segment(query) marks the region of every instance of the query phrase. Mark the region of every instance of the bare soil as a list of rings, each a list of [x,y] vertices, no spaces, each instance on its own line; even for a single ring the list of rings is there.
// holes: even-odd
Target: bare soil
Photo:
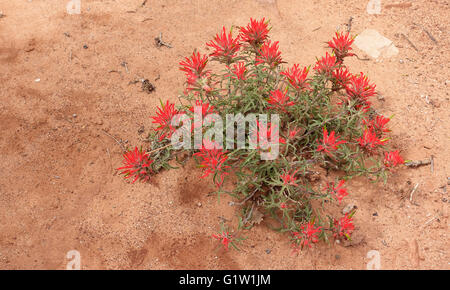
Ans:
[[[71,250],[79,250],[83,269],[365,269],[368,262],[367,253],[372,249],[380,252],[382,269],[449,269],[448,219],[450,162],[449,67],[449,2],[444,0],[399,1],[413,4],[383,7],[381,15],[367,15],[367,1],[357,0],[252,0],[242,1],[182,0],[148,1],[142,6],[143,0],[104,1],[82,0],[81,15],[69,15],[66,11],[67,0],[0,0],[0,101],[0,269],[66,269],[66,253]],[[406,159],[423,160],[434,156],[433,172],[429,166],[400,169],[385,185],[369,183],[365,178],[349,181],[350,195],[345,202],[357,204],[358,211],[355,216],[356,236],[353,245],[321,244],[292,257],[288,238],[267,228],[264,221],[249,232],[240,252],[216,250],[217,244],[210,236],[217,230],[221,217],[232,221],[236,211],[227,204],[230,199],[207,195],[214,190],[211,181],[200,179],[201,172],[192,165],[157,175],[150,184],[129,184],[113,170],[120,166],[122,150],[118,143],[129,147],[142,144],[142,139],[153,127],[150,117],[161,100],[176,101],[185,78],[177,63],[196,48],[205,53],[205,45],[223,26],[245,25],[251,18],[270,18],[272,26],[271,38],[280,41],[280,48],[287,63],[311,64],[326,51],[325,42],[353,16],[352,33],[356,34],[371,27],[393,41],[400,51],[399,55],[390,59],[363,61],[353,58],[347,61],[353,72],[363,71],[375,82],[384,99],[374,99],[374,107],[385,116],[396,115],[390,123],[393,143]],[[141,78],[148,79],[156,88],[150,93],[134,81]],[[154,38],[160,34],[172,47],[156,47]],[[418,187],[410,201],[410,193],[418,182]],[[364,53],[355,50],[363,59]]]

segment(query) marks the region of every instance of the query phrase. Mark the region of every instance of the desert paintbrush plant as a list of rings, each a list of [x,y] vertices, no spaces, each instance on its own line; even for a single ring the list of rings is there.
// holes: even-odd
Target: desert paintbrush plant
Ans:
[[[294,250],[300,250],[321,240],[338,239],[350,239],[354,229],[353,220],[354,211],[342,217],[325,216],[317,205],[325,205],[324,201],[336,201],[340,204],[349,194],[344,183],[351,177],[365,175],[371,180],[385,180],[394,167],[404,163],[398,151],[388,152],[387,124],[391,119],[380,115],[371,107],[371,99],[376,93],[374,84],[362,73],[352,74],[344,63],[345,58],[353,56],[350,52],[353,40],[348,33],[337,32],[328,45],[331,50],[311,67],[303,67],[298,64],[285,68],[278,42],[269,40],[269,22],[264,19],[258,21],[252,19],[246,27],[237,27],[240,33],[233,35],[232,29],[228,30],[224,27],[207,45],[212,51],[208,56],[196,51],[180,63],[180,70],[186,74],[186,86],[178,106],[167,102],[158,108],[152,122],[158,125],[148,139],[150,145],[146,152],[136,149],[125,154],[125,166],[120,168],[126,176],[145,181],[161,170],[170,168],[169,161],[180,158],[181,153],[195,159],[203,171],[203,178],[212,178],[219,194],[229,194],[235,199],[234,206],[240,206],[238,232],[234,234],[224,230],[212,236],[227,248],[242,230],[251,229],[256,213],[274,221],[279,231],[289,232]],[[318,166],[330,171],[338,171],[342,177],[324,187],[312,179],[311,175]],[[259,119],[250,124],[251,118],[246,118],[250,126],[234,133],[235,123],[223,125],[222,121],[232,116],[253,116],[267,115],[271,122]],[[236,184],[232,190],[224,190],[228,178]],[[214,70],[207,64],[212,61],[219,63],[214,68],[221,66],[221,70]],[[230,140],[238,137],[237,146]],[[234,118],[238,127],[240,118]],[[222,138],[225,133],[227,137],[224,143]],[[196,142],[199,134],[201,143]]]

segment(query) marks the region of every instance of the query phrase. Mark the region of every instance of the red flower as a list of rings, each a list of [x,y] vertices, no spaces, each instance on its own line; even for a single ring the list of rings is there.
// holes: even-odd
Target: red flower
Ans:
[[[381,137],[383,133],[387,132],[391,132],[390,131],[386,126],[390,119],[385,117],[381,115],[377,115],[375,119],[374,120],[366,121],[368,120],[363,120],[363,124],[364,124],[374,132],[375,132],[377,136]]]
[[[251,18],[249,24],[245,27],[240,27],[240,31],[239,38],[243,41],[248,43],[252,46],[256,48],[261,44],[265,42],[268,37],[269,30],[268,25],[268,21],[265,21],[265,17],[259,21],[254,20]]]
[[[290,101],[290,97],[287,94],[287,92],[283,93],[279,90],[278,89],[276,90],[271,92],[268,102],[268,103],[272,105],[267,108],[272,109],[278,109],[284,112],[287,112],[286,108],[295,105],[294,101]]]
[[[200,167],[202,167],[204,171],[202,178],[209,176],[210,174],[214,174],[214,179],[217,175],[219,177],[219,181],[216,181],[216,186],[219,187],[223,184],[224,177],[229,174],[227,171],[231,166],[224,165],[228,157],[221,149],[217,149],[217,144],[213,142],[205,140],[203,148],[199,152],[192,154],[201,158]]]
[[[361,147],[369,152],[373,152],[377,147],[378,146],[383,145],[387,141],[385,140],[380,140],[374,132],[369,128],[369,129],[364,130],[363,135],[363,136],[357,139],[358,142]]]
[[[227,232],[224,231],[218,235],[213,234],[212,237],[220,241],[223,245],[226,250],[228,250],[229,246],[229,243],[231,243],[233,238],[232,235]]]
[[[136,146],[134,151],[129,151],[122,156],[124,157],[123,164],[126,165],[115,170],[124,170],[119,174],[125,174],[125,178],[135,177],[132,183],[139,179],[146,181],[150,178],[150,174],[152,171],[150,167],[153,161],[150,159],[149,155],[144,152],[140,151]]]
[[[390,152],[385,152],[384,164],[386,168],[393,167],[394,167],[401,164],[404,164],[404,161],[400,155],[398,150]]]
[[[230,69],[227,65],[227,68],[231,71],[233,75],[227,75],[227,77],[231,76],[234,79],[242,80],[246,80],[246,76],[245,76],[247,71],[245,66],[244,62],[240,62],[236,64],[233,64],[233,69]]]
[[[337,186],[335,188],[335,186],[334,182],[329,183],[325,189],[328,192],[330,192],[334,194],[339,203],[340,204],[343,198],[348,195],[347,189],[342,187],[344,186],[345,180],[341,180]]]
[[[352,76],[351,74],[346,67],[341,67],[338,69],[333,71],[332,74],[335,79],[336,79],[336,83],[345,88],[349,82]]]
[[[208,46],[215,50],[209,55],[216,58],[220,61],[225,63],[230,64],[240,48],[240,44],[238,38],[233,39],[231,30],[227,35],[225,27],[223,27],[222,33],[215,36],[213,40],[206,44]]]
[[[300,69],[298,64],[293,64],[295,65],[291,68],[283,72],[281,72],[281,75],[284,75],[292,86],[297,90],[302,90],[309,89],[309,84],[307,81],[307,77],[309,69],[309,68],[305,67],[302,69]]]
[[[284,169],[283,174],[280,175],[280,177],[283,181],[284,185],[288,185],[297,186],[299,185],[296,183],[297,177],[296,179],[295,175],[298,171],[299,170],[292,171],[294,172],[289,172],[285,170]]]
[[[363,107],[367,109],[370,105],[368,98],[375,95],[375,89],[376,85],[369,83],[369,79],[361,72],[359,76],[357,75],[351,77],[346,87],[346,91],[349,98],[357,101],[357,108]]]
[[[155,120],[151,123],[158,123],[159,127],[154,130],[157,131],[161,131],[161,135],[158,141],[162,141],[165,137],[170,138],[172,134],[172,133],[177,129],[173,127],[171,123],[173,118],[177,115],[181,113],[175,109],[175,105],[173,104],[169,104],[168,100],[165,105],[162,105],[162,108],[157,107],[157,108],[159,112],[155,112],[157,116],[151,117]]]
[[[186,56],[185,60],[180,62],[180,70],[184,71],[186,74],[188,81],[187,79],[188,84],[192,85],[196,84],[197,79],[202,78],[208,73],[203,70],[205,69],[208,59],[207,55],[201,56],[199,52],[195,53],[194,51],[192,55],[189,59]]]
[[[257,143],[258,141],[258,148],[268,146],[273,143],[273,139],[269,143],[269,138],[272,139],[272,135],[273,133],[273,136],[277,136],[279,134],[278,130],[278,126],[276,126],[270,123],[265,124],[258,122],[260,121],[256,121],[257,125],[257,128],[253,128],[251,132],[250,138],[253,143]],[[279,143],[284,144],[286,144],[286,140],[280,137],[279,138]]]
[[[188,110],[194,113],[194,117],[191,119],[194,120],[193,128],[197,128],[202,126],[204,118],[211,114],[217,113],[214,106],[204,102],[200,100],[196,100],[196,102],[195,106],[191,106]],[[201,116],[195,116],[196,112],[194,107],[201,107]]]
[[[323,128],[323,137],[322,139],[317,141],[320,145],[318,146],[317,151],[323,151],[332,158],[331,151],[335,151],[338,149],[338,145],[342,144],[347,143],[346,141],[342,140],[336,141],[341,137],[339,136],[335,137],[335,132],[331,131],[330,135],[328,135],[327,129]]]
[[[294,139],[299,132],[302,131],[302,128],[293,128],[289,130],[288,135],[289,139]]]
[[[335,227],[334,232],[334,237],[340,237],[345,236],[345,238],[349,240],[350,236],[354,229],[353,220],[347,213],[343,218],[342,216],[339,220],[334,219],[334,225]]]
[[[316,62],[316,64],[314,68],[319,74],[323,74],[329,77],[332,75],[332,72],[335,68],[337,64],[336,61],[336,57],[332,55],[329,55],[326,51],[326,55]]]
[[[259,50],[259,54],[256,58],[256,65],[258,65],[262,63],[266,63],[267,64],[272,68],[274,68],[283,62],[281,56],[281,52],[278,51],[279,47],[279,42],[277,41],[272,44],[270,40],[263,44]]]
[[[286,209],[287,208],[287,204],[283,202],[284,203],[280,203],[280,208],[282,209]]]
[[[354,54],[348,51],[352,50],[351,46],[354,41],[354,38],[349,37],[349,32],[345,33],[347,34],[336,32],[335,37],[333,37],[332,41],[327,42],[329,46],[333,51],[336,56],[337,56],[338,62],[342,62],[345,56],[353,56]]]
[[[311,222],[301,225],[300,230],[299,232],[293,232],[294,238],[295,236],[296,241],[293,245],[294,249],[294,251],[298,251],[303,249],[305,245],[306,246],[312,247],[311,243],[317,243],[318,241],[318,236],[317,236],[321,231],[322,227],[315,227],[315,225],[314,221],[309,221]]]

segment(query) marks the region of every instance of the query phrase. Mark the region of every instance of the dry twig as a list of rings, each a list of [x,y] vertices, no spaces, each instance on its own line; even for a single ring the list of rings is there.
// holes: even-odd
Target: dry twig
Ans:
[[[431,164],[431,158],[427,160],[423,160],[411,161],[405,162],[405,166],[409,167],[413,167],[414,168],[422,166]]]
[[[419,51],[418,49],[405,34],[401,33],[402,37],[409,43],[412,48],[413,46],[413,50],[414,48],[418,53]]]
[[[122,142],[120,142],[113,136],[104,130],[102,130],[104,134],[112,138],[121,148],[123,152],[126,152],[127,151],[123,145]]]
[[[162,33],[160,33],[158,37],[155,37],[155,43],[157,47],[165,46],[169,48],[173,48],[172,47],[170,44],[166,43],[162,40]]]
[[[411,200],[413,200],[413,196],[417,189],[419,185],[419,183],[417,183],[414,187],[412,191],[411,192],[410,197],[410,201],[412,204],[416,204]]]

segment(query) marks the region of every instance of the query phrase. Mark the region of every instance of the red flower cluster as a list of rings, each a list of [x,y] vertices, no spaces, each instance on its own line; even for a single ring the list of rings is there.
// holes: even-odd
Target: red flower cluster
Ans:
[[[269,40],[262,45],[258,52],[259,54],[256,58],[256,65],[258,65],[262,63],[266,63],[271,67],[269,68],[274,68],[283,62],[281,56],[281,52],[277,49],[279,49],[279,42],[277,41],[273,43]]]
[[[329,77],[332,76],[332,72],[336,67],[337,65],[335,56],[331,55],[327,52],[326,51],[326,55],[316,62],[314,69],[315,70],[320,74],[321,74],[325,75]]]
[[[328,156],[333,157],[331,152],[337,150],[339,145],[342,144],[347,143],[346,141],[342,140],[336,141],[341,137],[339,136],[335,137],[335,132],[333,131],[332,130],[329,136],[328,133],[327,129],[323,128],[323,137],[322,139],[317,141],[319,145],[317,149],[317,151],[324,151]]]
[[[351,73],[350,73],[346,67],[341,67],[332,72],[332,74],[335,79],[335,83],[344,88],[346,88],[349,82],[352,77]]]
[[[296,170],[292,172],[289,172],[285,170],[284,169],[283,174],[280,175],[280,177],[283,181],[284,185],[287,185],[298,186],[297,182],[296,184],[297,179],[295,176],[295,174],[299,171],[297,170]]]
[[[326,191],[331,193],[334,194],[339,203],[340,204],[344,197],[348,195],[347,189],[342,187],[344,186],[345,180],[341,180],[337,186],[335,186],[334,182],[329,183],[325,189]]]
[[[356,140],[358,141],[360,146],[365,150],[370,153],[373,153],[378,147],[379,146],[384,145],[384,143],[388,140],[380,140],[380,139],[374,131],[371,128],[364,130],[363,134],[364,135]]]
[[[307,80],[307,76],[309,71],[309,68],[305,67],[301,70],[298,64],[294,64],[294,66],[293,67],[282,72],[281,71],[281,75],[284,75],[289,82],[295,89],[300,91],[304,90],[309,89],[309,84]]]
[[[334,237],[340,237],[345,236],[346,239],[349,240],[352,233],[354,229],[353,220],[351,216],[350,218],[348,213],[343,217],[339,219],[334,219]]]
[[[226,250],[228,250],[229,246],[229,245],[232,241],[233,237],[229,232],[223,232],[218,235],[213,234],[212,237],[218,240],[219,240]]]
[[[213,40],[206,44],[208,46],[215,50],[209,55],[216,58],[220,61],[228,64],[229,65],[232,61],[236,54],[240,48],[239,38],[233,39],[231,30],[227,35],[225,27],[223,27],[222,33],[215,36]]]
[[[293,234],[297,241],[292,245],[294,249],[295,253],[302,249],[306,246],[312,247],[311,243],[317,243],[318,241],[318,236],[317,236],[321,231],[322,227],[315,227],[315,222],[313,221],[309,221],[311,222],[301,225],[300,230],[299,232],[293,232]]]
[[[197,54],[194,51],[192,55],[189,59],[186,56],[185,60],[180,62],[180,70],[184,71],[186,75],[187,79],[187,83],[190,85],[196,85],[198,79],[206,77],[208,72],[204,70],[208,61],[208,57],[206,55],[202,56],[198,51]]]
[[[267,108],[272,109],[277,109],[281,111],[286,113],[287,111],[287,107],[295,105],[294,101],[290,101],[290,97],[287,95],[287,91],[284,92],[284,93],[277,89],[277,90],[271,92],[269,98],[268,103],[272,105]]]
[[[227,75],[227,77],[231,76],[234,79],[242,80],[246,80],[246,74],[247,70],[244,63],[242,62],[240,62],[236,64],[233,64],[233,69],[230,69],[227,65],[227,68],[231,71],[232,75]]]
[[[386,126],[390,119],[385,117],[381,115],[377,115],[374,120],[369,120],[371,121],[365,120],[363,120],[363,124],[364,124],[374,132],[377,136],[381,137],[384,134],[382,133],[390,132],[390,131]]]
[[[200,100],[196,100],[196,104],[194,105],[197,107],[201,107],[201,116],[196,116],[195,106],[192,106],[189,109],[190,112],[194,113],[194,117],[192,118],[194,121],[192,129],[194,128],[198,128],[202,126],[204,118],[210,114],[212,114],[217,113],[214,106],[204,102]]]
[[[360,75],[356,75],[352,76],[348,82],[347,86],[345,88],[349,99],[357,101],[356,108],[362,108],[366,110],[369,108],[371,103],[367,99],[375,94],[375,85],[369,83],[369,79],[361,71]]]
[[[276,126],[269,122],[269,123],[265,124],[261,123],[257,120],[256,123],[257,127],[252,129],[250,137],[250,140],[254,143],[258,143],[259,149],[261,144],[263,148],[264,147],[270,147],[270,144],[273,144],[272,135],[275,136],[279,134],[278,131],[278,126]],[[279,143],[284,144],[286,144],[286,140],[284,138],[280,137],[279,138]]]
[[[345,35],[344,33],[336,32],[335,37],[333,37],[332,41],[328,42],[329,47],[332,48],[333,52],[336,56],[339,63],[341,63],[346,56],[353,56],[354,54],[348,52],[353,49],[351,47],[354,41],[354,38],[349,37],[349,33],[348,31]]]
[[[384,164],[386,168],[389,168],[394,167],[398,165],[404,164],[405,161],[402,158],[399,154],[399,151],[397,150],[395,151],[389,152],[385,152]]]
[[[125,174],[125,178],[135,177],[132,183],[139,179],[144,181],[148,181],[150,177],[150,173],[152,172],[150,165],[154,162],[150,159],[149,155],[135,147],[134,151],[129,151],[122,156],[124,157],[123,164],[126,165],[115,170],[124,170],[119,174]]]
[[[259,21],[257,21],[251,18],[249,24],[245,27],[240,27],[240,31],[239,38],[243,41],[249,43],[252,47],[257,48],[263,43],[265,42],[268,37],[269,30],[268,23],[264,18]]]
[[[166,138],[170,138],[172,135],[172,133],[177,129],[172,126],[172,120],[177,114],[181,114],[181,112],[177,111],[174,104],[170,104],[168,100],[165,105],[163,104],[162,103],[162,108],[157,107],[158,111],[157,113],[156,111],[156,116],[152,117],[155,120],[151,123],[155,123],[159,124],[159,127],[154,130],[157,131],[161,131],[161,135],[159,139],[159,141],[161,141]]]
[[[298,133],[302,131],[302,129],[300,128],[293,128],[289,130],[288,134],[288,138],[290,139],[294,139],[297,135]]]
[[[231,167],[224,164],[228,158],[225,151],[224,153],[221,149],[216,149],[217,145],[213,142],[205,140],[203,148],[199,152],[192,154],[201,158],[200,167],[202,167],[204,171],[202,178],[209,176],[210,174],[214,174],[214,178],[216,179],[216,175],[219,179],[219,180],[215,182],[217,187],[220,187],[223,183],[225,176],[229,174],[227,170]]]

